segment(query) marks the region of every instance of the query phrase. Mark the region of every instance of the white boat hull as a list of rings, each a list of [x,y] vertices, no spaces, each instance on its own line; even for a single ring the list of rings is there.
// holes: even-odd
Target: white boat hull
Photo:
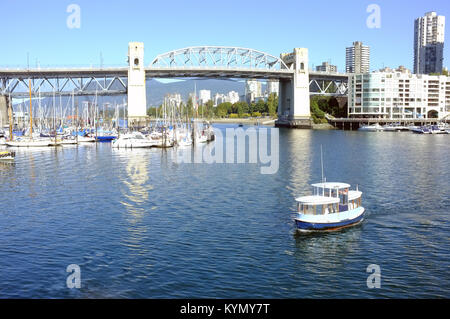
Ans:
[[[149,148],[155,146],[155,143],[151,141],[145,141],[137,139],[136,140],[130,139],[122,141],[120,140],[114,140],[112,143],[112,147],[115,148]]]
[[[20,141],[10,141],[6,142],[6,145],[10,147],[43,147],[56,146],[60,143],[49,140],[22,140]]]

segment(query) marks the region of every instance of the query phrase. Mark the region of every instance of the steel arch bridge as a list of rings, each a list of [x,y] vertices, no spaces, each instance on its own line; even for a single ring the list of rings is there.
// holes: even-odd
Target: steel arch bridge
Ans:
[[[157,56],[149,66],[162,66],[173,67],[190,65],[191,66],[215,67],[240,68],[260,68],[268,70],[285,69],[289,69],[285,63],[279,58],[257,50],[238,47],[212,46],[195,46],[171,51]]]
[[[192,77],[239,78],[291,79],[293,71],[279,58],[264,52],[252,49],[239,47],[211,46],[194,46],[171,51],[157,56],[145,70],[147,77]]]

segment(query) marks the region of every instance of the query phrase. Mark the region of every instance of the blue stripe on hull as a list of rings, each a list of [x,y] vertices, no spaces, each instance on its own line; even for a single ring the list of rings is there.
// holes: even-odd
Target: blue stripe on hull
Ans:
[[[324,230],[336,228],[339,228],[351,225],[357,223],[363,219],[364,213],[353,219],[345,220],[341,222],[333,223],[312,223],[304,222],[297,220],[295,220],[297,228],[300,230]]]
[[[97,136],[97,140],[100,142],[109,142],[116,138],[115,136]]]

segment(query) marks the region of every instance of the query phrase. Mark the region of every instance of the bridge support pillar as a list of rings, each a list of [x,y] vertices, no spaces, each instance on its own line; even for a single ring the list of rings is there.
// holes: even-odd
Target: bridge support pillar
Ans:
[[[0,95],[0,131],[6,127],[9,123],[8,110],[9,104],[9,100],[8,96],[4,95]]]
[[[279,88],[278,120],[275,122],[275,126],[280,127],[305,128],[311,128],[312,125],[310,111],[309,88],[309,75],[308,52],[308,48],[295,48],[293,53],[285,54],[281,54],[281,58],[289,68],[295,70],[291,80],[284,81],[280,81]]]
[[[128,115],[129,127],[133,127],[136,128],[145,126],[147,117],[146,96],[146,82],[144,64],[144,44],[140,42],[130,42],[128,48],[128,61],[129,65],[128,72],[128,90],[127,94],[128,102],[127,106],[128,110]]]

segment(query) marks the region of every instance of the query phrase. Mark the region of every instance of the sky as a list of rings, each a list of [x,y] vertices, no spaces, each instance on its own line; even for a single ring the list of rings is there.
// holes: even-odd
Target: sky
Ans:
[[[446,0],[347,0],[343,1],[329,0],[313,1],[291,0],[238,0],[217,1],[194,0],[100,1],[70,0],[48,1],[0,0],[0,27],[2,34],[0,45],[0,68],[27,66],[28,62],[30,67],[75,66],[126,66],[128,42],[135,41],[144,42],[145,52],[144,62],[147,66],[159,54],[185,47],[203,45],[238,46],[260,50],[276,56],[284,52],[292,52],[294,47],[305,47],[309,49],[310,68],[326,61],[338,66],[339,71],[345,71],[345,48],[360,40],[371,48],[371,70],[402,65],[412,70],[414,19],[431,10],[447,17],[447,24],[450,23],[450,1]],[[366,21],[373,11],[366,12],[370,4],[377,4],[380,10],[380,28],[368,28]],[[80,28],[68,28],[67,21],[73,12],[66,12],[71,3],[80,7]],[[449,45],[444,48],[444,66],[450,67]]]

